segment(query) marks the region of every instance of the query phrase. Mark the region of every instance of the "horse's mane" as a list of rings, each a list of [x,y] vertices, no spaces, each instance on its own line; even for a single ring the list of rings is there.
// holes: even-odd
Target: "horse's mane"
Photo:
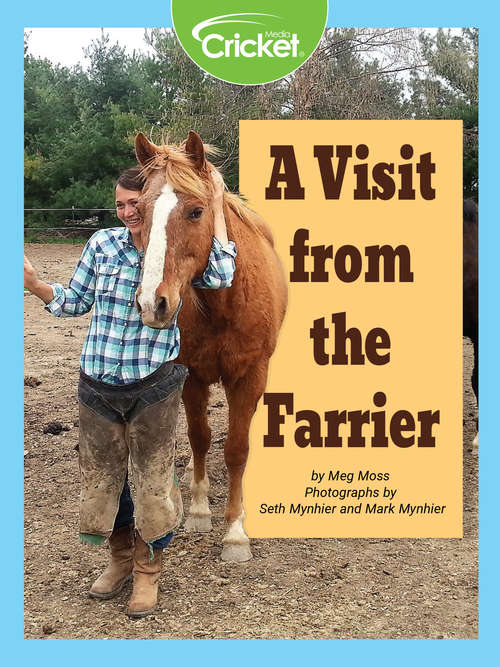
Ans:
[[[265,222],[251,209],[246,205],[242,197],[233,193],[225,192],[224,197],[225,201],[238,218],[248,226],[264,236],[270,244],[274,247],[274,240],[271,231]]]
[[[156,170],[164,169],[167,180],[174,189],[184,193],[192,195],[207,205],[213,196],[213,188],[210,176],[210,171],[218,169],[206,159],[202,169],[197,172],[193,167],[192,158],[184,151],[184,143],[179,146],[171,145],[157,146],[157,152],[142,169],[142,173],[146,178]],[[248,207],[242,197],[225,190],[224,195],[224,201],[240,220],[252,229],[263,235],[273,245],[272,234],[267,226],[252,209]],[[220,150],[208,144],[203,144],[206,155],[218,155]]]
[[[147,178],[156,170],[164,170],[166,178],[175,190],[192,195],[199,199],[205,204],[210,200],[212,193],[212,188],[208,175],[209,171],[207,162],[202,171],[202,179],[193,168],[193,164],[189,155],[180,147],[169,145],[157,146],[157,152],[142,169],[142,175]]]

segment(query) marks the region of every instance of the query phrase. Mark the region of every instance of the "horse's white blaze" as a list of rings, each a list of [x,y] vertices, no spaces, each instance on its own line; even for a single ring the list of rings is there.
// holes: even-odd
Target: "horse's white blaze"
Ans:
[[[140,294],[138,300],[142,310],[154,309],[156,290],[163,279],[165,257],[167,246],[166,229],[169,215],[176,205],[178,200],[172,185],[167,182],[162,188],[161,192],[155,203],[153,212],[150,236],[147,250],[145,255],[143,276]]]

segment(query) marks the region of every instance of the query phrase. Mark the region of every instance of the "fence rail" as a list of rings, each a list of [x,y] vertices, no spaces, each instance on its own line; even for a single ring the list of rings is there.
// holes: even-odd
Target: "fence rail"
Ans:
[[[24,230],[24,236],[25,240],[28,239],[28,242],[43,242],[44,240],[57,239],[63,239],[70,240],[74,243],[76,240],[87,239],[94,233],[100,229],[100,227],[85,227],[81,226],[75,227],[26,227]]]
[[[25,222],[24,237],[34,241],[40,241],[52,239],[65,239],[74,241],[74,239],[89,238],[91,234],[105,226],[110,226],[108,222],[98,221],[97,213],[115,213],[115,208],[87,208],[74,206],[70,208],[23,208],[27,218]],[[61,219],[64,212],[71,212],[71,219]],[[47,219],[46,213],[54,213],[53,220]],[[45,221],[56,223],[50,226],[44,225]],[[85,211],[88,216],[74,215]],[[41,219],[31,214],[42,213]]]
[[[113,211],[114,213],[115,209],[113,208],[80,208],[73,207],[69,208],[24,208],[24,211],[109,211],[107,212]]]

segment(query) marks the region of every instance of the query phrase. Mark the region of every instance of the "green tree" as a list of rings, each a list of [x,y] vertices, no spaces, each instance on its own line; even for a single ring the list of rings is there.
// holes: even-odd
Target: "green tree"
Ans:
[[[83,50],[89,62],[83,87],[82,93],[86,101],[90,103],[92,109],[98,112],[103,110],[108,103],[112,103],[128,111],[128,102],[130,91],[130,81],[128,69],[129,59],[124,48],[117,43],[111,45],[109,35],[102,31],[100,38],[91,42],[90,46]]]
[[[90,208],[113,207],[113,182],[120,171],[134,163],[133,138],[137,131],[147,129],[147,120],[130,110],[134,94],[142,99],[136,83],[143,80],[139,77],[140,57],[128,57],[118,45],[109,46],[107,36],[103,36],[89,47],[91,66],[87,72],[79,66],[69,69],[54,65],[47,60],[35,58],[29,54],[29,37],[25,42],[27,49],[25,53],[25,207],[30,208]],[[39,223],[54,225],[69,217],[66,211],[26,215],[28,224]],[[152,87],[146,82],[146,91]]]
[[[25,148],[31,154],[40,153],[45,156],[49,154],[55,138],[66,132],[68,127],[72,125],[78,118],[79,110],[75,92],[81,82],[82,74],[51,63],[46,59],[37,59],[28,54],[25,58],[24,80],[25,86],[24,106],[25,136]]]

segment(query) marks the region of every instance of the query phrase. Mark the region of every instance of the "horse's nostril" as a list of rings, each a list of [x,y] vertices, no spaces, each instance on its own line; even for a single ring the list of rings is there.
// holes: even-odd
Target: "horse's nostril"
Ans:
[[[163,297],[159,297],[156,309],[156,316],[158,319],[162,319],[166,315],[167,309],[167,302],[166,298],[162,296]]]

